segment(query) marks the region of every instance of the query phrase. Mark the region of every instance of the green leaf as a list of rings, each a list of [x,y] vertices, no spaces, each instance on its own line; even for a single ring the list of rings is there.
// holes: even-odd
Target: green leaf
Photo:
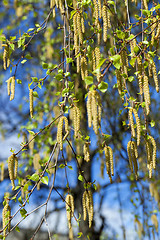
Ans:
[[[125,39],[125,32],[118,30],[117,31],[117,35],[119,39]]]
[[[111,135],[107,134],[103,134],[104,139],[107,140],[109,138],[111,138]]]
[[[73,167],[68,165],[67,166],[68,168],[72,170],[73,170]]]
[[[73,17],[73,15],[78,11],[74,10],[72,12],[71,10],[70,17],[70,21]]]
[[[82,232],[78,232],[78,234],[77,238],[78,238],[82,237],[83,233]]]
[[[71,58],[67,58],[66,63],[72,63],[73,61],[73,59]]]
[[[18,199],[19,203],[22,204],[23,204],[23,203],[21,195]]]
[[[22,80],[18,79],[16,79],[16,80],[18,84],[22,84]]]
[[[63,168],[62,169],[66,166],[64,164],[60,164],[59,168]]]
[[[27,59],[32,59],[31,55],[30,54],[26,54],[25,57]]]
[[[130,60],[130,64],[133,68],[134,67],[136,59],[137,58],[133,58]]]
[[[154,127],[155,125],[155,121],[153,120],[152,119],[150,123],[151,127]]]
[[[33,91],[33,96],[39,98],[38,93],[35,91]]]
[[[63,75],[60,73],[58,73],[55,77],[56,79],[60,81],[63,80]]]
[[[27,212],[23,207],[20,211],[21,216],[24,218],[26,217],[26,214]]]
[[[80,174],[78,177],[79,181],[83,181],[82,182],[84,181],[84,177]]]
[[[23,64],[28,60],[25,59],[21,61],[21,64]]]
[[[27,178],[29,179],[36,182],[39,181],[39,175],[35,173],[31,176]]]
[[[108,87],[108,83],[101,81],[102,82],[98,85],[98,89],[102,92],[105,93],[107,91]]]
[[[113,61],[113,65],[118,69],[120,69],[121,65],[120,60],[121,59],[120,55],[116,54],[118,55],[110,56],[110,60]]]
[[[49,182],[48,176],[44,176],[43,178],[42,176],[41,182],[45,184],[46,185],[48,185],[48,180]]]
[[[134,77],[133,76],[129,76],[131,77],[128,77],[128,81],[130,82],[134,81]]]
[[[107,59],[101,59],[97,67],[98,68],[100,68],[106,60]]]
[[[107,1],[107,4],[111,4],[111,5],[115,6],[115,2],[113,1]]]
[[[42,62],[42,68],[44,69],[48,69],[48,63]]]
[[[91,76],[87,76],[87,78],[86,76],[84,80],[86,84],[87,85],[93,84],[93,77]]]

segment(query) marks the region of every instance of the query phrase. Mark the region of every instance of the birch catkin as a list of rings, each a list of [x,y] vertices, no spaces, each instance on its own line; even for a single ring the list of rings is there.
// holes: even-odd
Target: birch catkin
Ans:
[[[87,162],[91,161],[90,160],[89,145],[90,143],[89,142],[85,142],[84,146],[83,146],[84,160]]]
[[[150,103],[150,97],[149,86],[148,79],[147,75],[144,75],[144,81],[143,86],[144,98],[145,102],[146,114],[148,115],[150,111],[149,107]]]
[[[57,137],[57,141],[60,146],[60,150],[63,150],[63,139],[64,141],[67,137],[69,133],[68,126],[68,120],[67,118],[63,116],[64,117],[61,117],[58,124]],[[63,138],[63,120],[65,124],[65,132],[66,132]]]
[[[10,232],[10,225],[11,227],[10,221],[11,213],[11,209],[8,203],[4,206],[2,213],[2,215],[3,229],[4,227],[3,234],[4,239],[6,235],[6,231],[8,227],[8,232]]]
[[[0,164],[1,170],[0,181],[2,182],[4,179],[4,166],[5,166],[3,162]]]
[[[130,108],[128,114],[130,116],[128,116],[131,128],[132,137],[135,137],[135,131],[134,126],[133,113],[132,115],[133,111],[133,108]]]
[[[113,157],[113,152],[111,147],[110,146],[106,146],[105,145],[104,150],[106,161],[107,174],[108,174],[111,184],[112,182],[112,176],[114,176],[114,172]]]
[[[67,195],[65,200],[66,204],[67,217],[69,228],[70,230],[72,228],[71,223],[71,218],[73,217],[74,213],[74,199],[72,195],[70,194]]]
[[[137,127],[136,125],[137,131],[137,146],[139,146],[140,142],[141,133],[140,120],[137,112],[135,108],[133,108],[133,113],[135,117],[136,123]]]
[[[9,55],[10,57],[9,50],[9,45],[7,44],[2,44],[2,47],[4,47],[3,58],[3,66],[4,70],[8,69],[6,68],[9,67],[10,63]]]
[[[11,181],[12,186],[12,190],[14,190],[15,186],[14,180],[17,178],[18,165],[18,161],[17,157],[13,154],[8,158],[8,165],[9,177]]]
[[[87,216],[87,211],[88,213],[89,225],[89,229],[92,225],[93,217],[93,199],[92,192],[88,190],[88,191],[86,190],[83,195],[82,199],[83,211],[83,215],[84,221],[86,220]]]
[[[76,106],[74,106],[73,109],[73,120],[74,128],[74,132],[76,139],[78,137],[78,133],[80,129],[80,109]]]
[[[103,39],[105,43],[107,40],[107,34],[108,26],[107,11],[107,6],[105,5],[103,5],[102,10],[103,25]]]
[[[15,94],[15,76],[12,76],[11,83],[11,87],[10,92],[11,92],[10,96],[10,100],[11,102],[14,98]]]
[[[30,115],[32,119],[33,117],[33,89],[30,89],[29,87],[29,95],[30,109]]]

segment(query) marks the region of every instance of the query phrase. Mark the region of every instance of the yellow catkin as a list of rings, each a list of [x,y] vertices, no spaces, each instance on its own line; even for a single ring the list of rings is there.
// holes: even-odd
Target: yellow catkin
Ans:
[[[141,96],[143,93],[143,87],[142,78],[143,80],[142,73],[142,57],[140,56],[137,57],[138,72],[138,80],[140,92]]]
[[[148,115],[150,111],[149,109],[150,101],[150,97],[149,86],[148,79],[147,75],[144,75],[143,87],[144,97],[145,102],[146,114]]]
[[[152,67],[153,77],[156,89],[157,92],[159,92],[159,86],[158,79],[157,75],[155,62],[153,60]]]
[[[82,33],[85,33],[85,28],[84,21],[84,17],[82,15],[81,20],[81,25]]]
[[[86,76],[87,78],[88,74],[87,63],[87,59],[83,56],[82,58],[81,56],[81,74],[82,80],[84,80]]]
[[[93,49],[92,54],[92,60],[93,72],[96,68],[96,62],[95,51]]]
[[[102,10],[103,25],[103,39],[105,43],[107,40],[107,34],[108,26],[107,11],[107,6],[105,5],[103,5]]]
[[[131,141],[129,141],[127,145],[127,151],[129,159],[129,163],[132,174],[133,172],[133,167],[132,158],[131,145]]]
[[[130,146],[131,150],[132,158],[131,156],[134,168],[135,175],[136,177],[136,181],[138,177],[138,168],[137,161],[135,153],[136,152],[135,147],[135,145],[133,141],[132,141]]]
[[[76,139],[78,137],[78,133],[80,129],[80,109],[76,106],[74,106],[73,109],[73,120],[74,128],[74,132]]]
[[[55,13],[55,6],[54,8],[55,4],[56,4],[55,1],[56,0],[50,0],[50,8],[54,7],[53,9],[53,17],[54,19],[56,14]]]
[[[101,0],[98,0],[98,6],[99,14],[99,18],[101,18],[102,14],[101,4]]]
[[[3,162],[0,164],[1,170],[1,174],[0,179],[1,183],[4,179],[4,166],[5,166]]]
[[[127,65],[128,67],[128,59],[126,51],[123,49],[120,54],[121,58],[122,68],[124,73],[128,76]]]
[[[158,216],[154,214],[151,216],[151,220],[155,228],[157,233],[158,233],[158,229],[159,225],[157,217]]]
[[[3,66],[4,70],[8,69],[6,68],[9,67],[10,63],[9,54],[10,56],[9,51],[9,45],[7,44],[2,44],[2,47],[4,47],[3,56]]]
[[[136,38],[135,38],[131,41],[130,42],[130,47],[131,55],[131,59],[135,58],[136,56],[134,50],[134,49],[136,46]],[[135,64],[134,63],[134,65],[135,65]]]
[[[32,119],[33,117],[33,89],[29,89],[29,95],[30,109],[30,115]]]
[[[98,134],[98,126],[100,126],[101,120],[101,101],[100,96],[98,92],[95,91],[97,90],[93,90],[88,93],[87,107],[88,119],[88,125],[90,128],[93,123],[93,129],[96,134]]]
[[[96,97],[96,93],[95,89],[92,93],[92,100],[91,105],[92,111],[93,123],[92,121],[93,125],[93,129],[95,132],[95,134],[98,134],[98,113],[97,106]]]
[[[84,159],[86,162],[89,162],[90,160],[89,145],[91,143],[86,142],[85,143],[83,147]]]
[[[38,172],[41,167],[39,162],[41,158],[40,159],[40,154],[38,153],[36,153],[33,158],[33,163],[34,169]]]
[[[156,21],[157,21],[155,17],[152,19],[153,24],[151,26],[151,45],[153,46],[154,45],[155,37],[155,31],[157,23]]]
[[[10,232],[10,228],[11,224],[10,223],[11,213],[11,209],[8,203],[4,206],[2,213],[2,215],[3,229],[4,227],[3,234],[4,239],[6,235],[6,231],[8,227],[8,232]],[[4,226],[8,225],[7,226],[7,227]]]
[[[147,139],[145,139],[146,150],[147,154],[147,167],[149,171],[149,178],[153,177],[152,176],[153,163],[152,158],[152,148],[151,143],[149,139],[149,136]]]
[[[111,172],[112,176],[114,176],[114,170],[113,157],[113,151],[111,147],[109,146],[108,145],[109,155],[110,164]]]
[[[83,42],[83,38],[81,24],[81,16],[79,12],[77,14],[77,30],[79,38],[79,41],[82,45]]]
[[[30,150],[31,156],[33,154],[33,150],[34,150],[34,139],[33,138],[35,136],[31,134],[29,134],[29,139],[28,139],[28,142],[30,142],[30,143],[28,144],[28,146]],[[33,139],[33,140],[32,139]],[[31,140],[32,140],[32,141]],[[31,141],[31,142],[30,141]]]
[[[10,100],[11,102],[14,98],[15,94],[15,76],[12,76],[11,85],[11,89]]]
[[[68,126],[68,120],[67,118],[63,116],[64,117],[61,117],[59,122],[58,124],[57,137],[57,141],[60,146],[60,150],[63,150],[63,139],[64,141],[67,137],[69,133]],[[63,120],[65,123],[65,132],[66,132],[63,138]]]
[[[10,96],[11,92],[11,87],[12,77],[10,77],[7,81],[7,88],[8,96]]]
[[[13,154],[8,158],[8,165],[9,177],[11,181],[12,186],[12,190],[14,190],[15,186],[14,180],[17,178],[18,165],[18,161],[17,157]]]
[[[93,0],[94,8],[94,13],[95,21],[95,25],[99,24],[98,23],[98,15],[99,17],[98,10],[98,5],[97,0]]]
[[[70,194],[67,195],[65,200],[66,204],[67,217],[69,228],[70,230],[72,228],[71,223],[71,218],[73,217],[74,211],[74,203],[73,196]]]
[[[148,7],[147,0],[143,0],[143,5],[146,10],[148,10]]]
[[[87,217],[87,213],[86,202],[86,198],[87,192],[86,190],[83,194],[82,199],[83,213],[83,217],[84,221],[85,221]]]
[[[89,229],[92,225],[93,217],[93,199],[92,192],[90,191],[85,191],[82,198],[83,211],[83,215],[84,221],[86,220],[87,216],[87,211],[88,213],[89,225]]]
[[[91,127],[92,125],[92,104],[91,106],[92,100],[92,92],[90,91],[89,90],[87,102],[87,107],[88,121],[88,126]]]
[[[155,170],[156,166],[156,144],[155,139],[151,136],[149,136],[150,141],[152,144],[153,151],[152,152],[152,157],[153,167]]]
[[[100,59],[101,56],[99,47],[96,47],[95,50],[96,64],[96,68],[98,68],[99,67]],[[101,74],[100,72],[100,68],[99,71],[97,73],[97,80],[99,83]]]
[[[140,143],[141,131],[140,120],[136,109],[134,107],[133,109],[133,113],[135,117],[136,122],[137,134],[137,145],[138,147]]]
[[[104,178],[104,160],[102,158],[100,168],[101,177]]]
[[[135,135],[134,122],[133,117],[133,113],[132,115],[133,111],[133,108],[130,108],[128,114],[129,121],[131,129],[132,136],[134,139]]]
[[[91,228],[93,219],[93,199],[92,192],[90,191],[88,191],[88,195],[87,204],[86,204],[88,209],[89,223],[89,228]]]
[[[106,161],[106,165],[107,173],[109,177],[111,183],[112,183],[111,170],[111,169],[110,154],[108,146],[106,146],[105,145],[104,150]],[[112,157],[113,159],[113,156]]]
[[[101,35],[100,31],[101,29],[100,22],[98,20],[97,28],[98,32],[97,35],[97,39],[98,45],[100,45],[101,39]]]
[[[155,38],[156,39],[158,39],[160,35],[160,22],[159,20],[156,33]]]

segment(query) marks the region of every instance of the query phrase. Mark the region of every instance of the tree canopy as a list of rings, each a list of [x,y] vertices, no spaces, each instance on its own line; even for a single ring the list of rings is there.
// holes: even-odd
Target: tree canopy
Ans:
[[[0,130],[1,138],[7,143],[12,135],[20,143],[18,148],[13,146],[7,160],[1,153],[0,165],[1,169],[0,175],[3,188],[1,199],[2,206],[2,227],[0,238],[4,239],[15,231],[22,232],[26,221],[33,215],[36,219],[34,229],[28,233],[27,237],[32,240],[37,237],[41,229],[47,231],[47,239],[60,239],[65,236],[70,240],[79,238],[83,239],[159,239],[160,195],[160,185],[159,174],[160,170],[159,151],[160,144],[159,139],[160,128],[159,121],[159,78],[160,70],[159,66],[160,52],[159,44],[160,36],[160,5],[158,1],[136,0],[119,0],[115,1],[105,0],[29,0],[3,0],[0,4],[0,49],[1,53],[0,64],[1,103],[0,108]],[[110,225],[105,211],[106,203],[111,207],[114,215],[114,204],[119,207],[120,227]],[[127,230],[128,226],[124,217],[126,209],[132,216],[130,224],[137,231],[132,238]],[[60,212],[65,213],[63,217],[67,219],[67,232],[58,230],[63,221]],[[57,221],[57,225],[53,226],[53,221]]]

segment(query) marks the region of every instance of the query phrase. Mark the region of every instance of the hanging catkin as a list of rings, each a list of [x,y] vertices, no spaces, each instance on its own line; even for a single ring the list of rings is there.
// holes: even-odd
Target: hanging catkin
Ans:
[[[141,96],[143,93],[143,86],[142,81],[143,77],[142,72],[142,57],[140,56],[137,57],[138,72],[138,80],[140,92]]]
[[[0,166],[1,170],[0,181],[2,182],[4,179],[4,168],[5,166],[3,162],[1,162]]]
[[[10,77],[7,81],[7,88],[8,96],[10,96],[11,92],[11,87],[12,77]]]
[[[79,41],[82,45],[83,41],[83,38],[81,24],[81,16],[79,12],[77,14],[77,19],[76,17],[77,21],[77,30],[79,38]]]
[[[106,146],[105,145],[104,150],[106,161],[106,165],[107,173],[109,177],[111,184],[112,182],[112,176],[114,176],[114,172],[113,157],[113,152],[111,147],[110,146]]]
[[[18,164],[18,158],[14,155],[16,154],[12,154],[8,159],[8,165],[9,177],[11,181],[12,186],[12,190],[14,190],[15,186],[14,180],[17,178]]]
[[[7,44],[2,44],[2,47],[4,47],[3,58],[3,67],[5,71],[7,68],[8,66],[9,68],[10,62],[9,56],[10,58],[9,49],[9,45]]]
[[[67,195],[65,200],[66,204],[67,217],[69,228],[70,230],[72,228],[71,221],[72,216],[73,218],[74,212],[74,199],[72,195],[70,194]]]
[[[98,133],[98,126],[100,125],[101,119],[100,120],[101,116],[101,102],[99,94],[96,90],[92,90],[94,91],[89,91],[88,96],[87,105],[88,121],[88,125],[90,128],[93,123],[93,129],[97,135]]]
[[[57,136],[57,141],[60,146],[60,150],[63,150],[63,139],[64,141],[67,137],[69,133],[68,126],[68,119],[66,117],[62,116],[59,121],[58,125]],[[63,120],[65,124],[65,134],[63,138],[63,135]]]
[[[89,145],[90,143],[89,142],[85,142],[84,146],[83,146],[84,160],[87,162],[91,161],[90,160]]]
[[[143,80],[143,86],[144,98],[145,102],[146,114],[148,115],[150,111],[149,107],[150,103],[150,97],[149,86],[148,77],[145,73]]]
[[[153,77],[156,89],[157,92],[159,92],[159,86],[158,79],[157,75],[155,62],[153,60],[152,67]]]
[[[15,76],[12,76],[11,85],[11,90],[10,88],[11,93],[10,96],[10,100],[11,102],[14,98],[15,94]]]
[[[92,226],[93,216],[93,199],[92,192],[88,190],[88,191],[86,190],[83,194],[82,200],[83,210],[83,215],[84,221],[86,220],[87,216],[87,212],[88,212],[89,228]]]
[[[39,162],[40,160],[40,154],[38,153],[36,153],[33,158],[33,164],[34,168],[36,171],[37,173],[41,167]]]
[[[29,95],[30,109],[30,115],[32,119],[33,117],[33,89],[30,89],[29,87]]]
[[[95,25],[99,24],[98,23],[98,14],[99,16],[98,11],[98,5],[97,0],[93,0],[94,7],[94,11]]]
[[[78,133],[80,129],[80,109],[76,106],[74,106],[73,109],[73,118],[74,130],[74,134],[76,138],[78,137]]]
[[[101,56],[99,47],[96,47],[95,50],[96,64],[96,69],[99,68],[100,58]],[[97,74],[97,80],[99,83],[101,74],[100,72],[100,69],[98,69]]]
[[[102,10],[103,25],[103,39],[105,43],[107,40],[107,34],[108,26],[107,11],[107,6],[105,5],[103,5]]]
[[[6,231],[8,227],[8,232],[10,232],[10,228],[11,224],[10,223],[11,213],[11,209],[8,203],[4,206],[2,213],[2,219],[4,231],[3,229],[3,234],[4,240],[6,236]]]
[[[53,8],[53,18],[55,18],[55,15],[57,15],[55,14],[55,7],[54,6],[55,6],[56,3],[55,3],[55,0],[50,0],[50,8]],[[54,8],[53,7],[54,7]]]

